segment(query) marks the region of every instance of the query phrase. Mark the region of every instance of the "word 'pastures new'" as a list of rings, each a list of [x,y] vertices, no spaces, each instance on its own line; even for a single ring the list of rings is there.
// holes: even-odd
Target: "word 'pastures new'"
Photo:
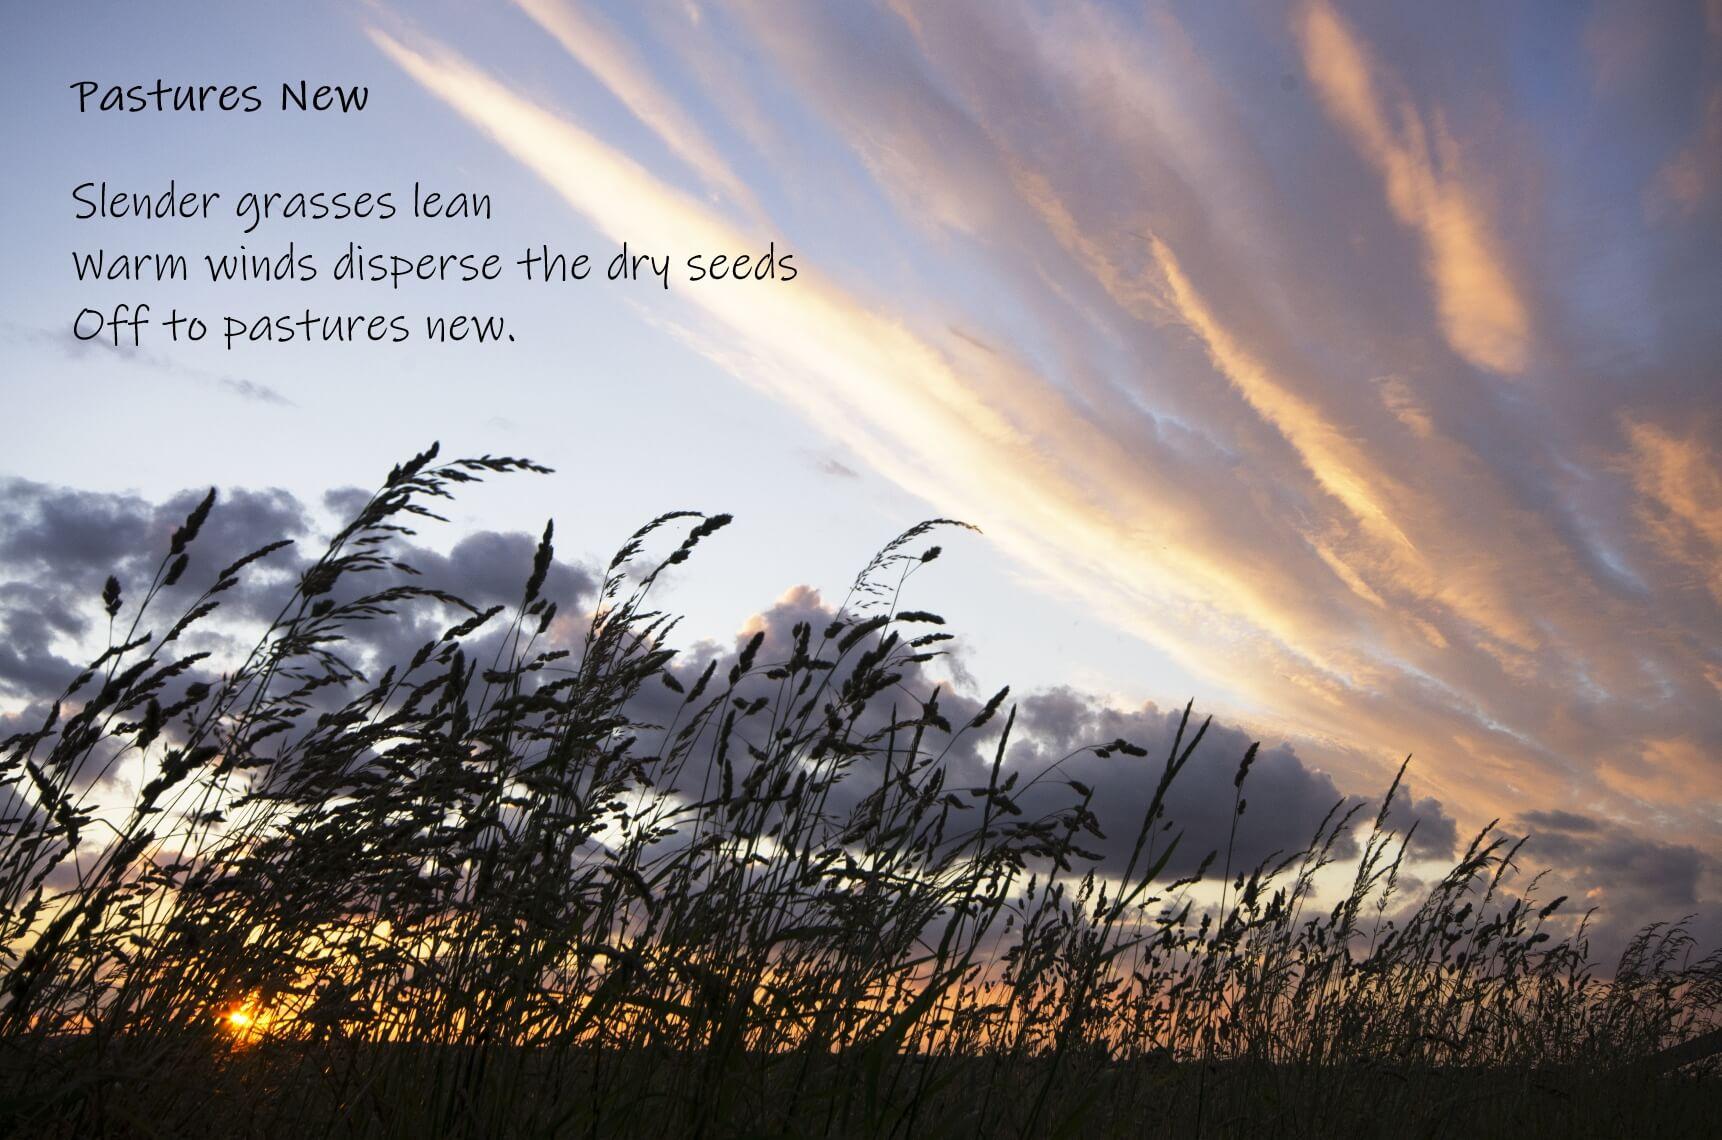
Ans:
[[[219,111],[253,113],[264,108],[258,85],[209,84],[171,85],[160,79],[151,84],[106,84],[82,79],[67,85],[77,96],[79,112],[200,112]],[[281,83],[280,110],[359,112],[366,109],[369,94],[367,86],[311,85],[307,80]]]

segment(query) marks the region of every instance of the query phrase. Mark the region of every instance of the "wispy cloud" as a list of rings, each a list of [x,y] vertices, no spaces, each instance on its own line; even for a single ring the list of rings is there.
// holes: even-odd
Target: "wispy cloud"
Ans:
[[[93,353],[100,353],[117,362],[147,368],[177,378],[213,386],[232,395],[263,404],[285,407],[294,406],[292,401],[272,386],[253,380],[215,372],[182,363],[153,350],[137,348],[121,349],[102,341],[80,341],[68,329],[60,332],[39,328],[26,328],[10,322],[0,322],[0,331],[15,342],[31,344],[70,357],[81,357]]]
[[[756,216],[759,210],[751,191],[745,186],[701,127],[685,113],[658,81],[627,39],[618,34],[604,18],[590,11],[577,0],[515,0],[522,10],[540,24],[566,51],[606,87],[634,115],[713,189]]]
[[[1525,369],[1530,352],[1530,320],[1476,190],[1468,181],[1461,149],[1438,112],[1426,118],[1405,94],[1389,99],[1380,88],[1394,86],[1327,0],[1313,0],[1304,6],[1299,29],[1307,70],[1326,107],[1380,174],[1395,216],[1420,234],[1444,332],[1454,351],[1478,367],[1513,375]]]
[[[1639,496],[1638,516],[1655,547],[1673,564],[1688,569],[1694,584],[1705,586],[1722,603],[1722,463],[1697,432],[1677,434],[1646,422],[1628,422],[1625,429],[1630,446],[1628,464],[1633,486]]]
[[[1537,185],[1534,156],[1483,153],[1449,93],[1431,94],[1323,2],[1233,41],[1185,28],[1157,5],[1137,22],[1104,7],[953,3],[868,14],[736,3],[706,14],[752,40],[758,64],[845,145],[900,229],[869,235],[876,242],[937,239],[939,287],[895,297],[815,260],[791,288],[680,293],[693,316],[675,326],[691,347],[798,412],[859,462],[948,513],[974,520],[1029,575],[1164,650],[1211,696],[1261,728],[1302,740],[1346,786],[1374,785],[1385,763],[1415,749],[1425,785],[1468,821],[1571,804],[1713,843],[1718,821],[1679,792],[1703,784],[1722,740],[1722,651],[1714,641],[1716,427],[1703,421],[1673,433],[1666,413],[1626,415],[1563,306],[1572,295],[1496,217],[1498,187]],[[673,249],[740,248],[781,236],[685,190],[567,112],[532,100],[438,43],[374,34],[380,49],[552,187],[604,235]],[[1637,385],[1632,399],[1678,403],[1688,381]],[[782,154],[786,182],[822,174]],[[848,21],[865,19],[869,52],[859,59]],[[1269,76],[1256,97],[1227,76]],[[1313,102],[1277,78],[1307,74]]]

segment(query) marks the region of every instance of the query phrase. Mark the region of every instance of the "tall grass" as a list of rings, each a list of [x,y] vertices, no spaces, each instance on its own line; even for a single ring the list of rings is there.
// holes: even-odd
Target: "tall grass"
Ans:
[[[1156,786],[1122,871],[1087,848],[1103,829],[1093,788],[1008,763],[1015,713],[1005,690],[951,724],[924,669],[946,637],[938,617],[901,607],[906,580],[935,556],[940,521],[910,529],[869,563],[834,621],[796,625],[787,647],[753,637],[726,671],[678,669],[671,618],[650,600],[659,578],[729,518],[666,514],[635,533],[612,562],[578,644],[556,644],[569,619],[542,593],[554,555],[548,527],[515,606],[481,611],[417,578],[401,558],[410,528],[467,481],[542,468],[514,458],[438,462],[434,448],[400,467],[309,567],[248,652],[224,661],[182,648],[284,544],[267,546],[221,570],[182,614],[158,617],[159,599],[185,575],[214,494],[191,513],[141,592],[111,580],[102,597],[113,639],[40,724],[0,745],[9,812],[0,826],[0,1105],[10,1129],[48,1135],[994,1136],[1499,1131],[1613,1132],[1625,1113],[1660,1127],[1696,1123],[1717,1089],[1703,1063],[1658,1076],[1655,1054],[1716,1026],[1722,961],[1697,959],[1681,925],[1647,929],[1611,973],[1592,974],[1583,922],[1553,935],[1548,904],[1511,882],[1518,846],[1488,828],[1418,901],[1400,898],[1408,839],[1386,826],[1397,779],[1371,819],[1337,806],[1303,849],[1239,868],[1230,843],[1193,875],[1171,877],[1179,834],[1166,797],[1207,731],[1186,708],[1169,753],[1153,757],[1129,740],[1095,742]],[[447,626],[409,656],[361,671],[355,649],[377,630],[429,613]],[[1347,891],[1319,892],[1353,833],[1362,839]],[[1233,821],[1245,816],[1252,748],[1238,767]]]

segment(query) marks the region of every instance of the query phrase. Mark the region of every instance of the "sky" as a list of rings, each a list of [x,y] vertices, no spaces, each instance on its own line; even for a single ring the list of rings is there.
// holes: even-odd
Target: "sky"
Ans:
[[[61,611],[126,537],[166,525],[189,489],[219,484],[260,524],[314,529],[329,489],[366,484],[434,438],[450,453],[524,454],[557,470],[474,492],[435,537],[452,573],[554,515],[563,553],[595,562],[645,518],[682,506],[733,512],[738,520],[671,583],[689,638],[720,646],[777,615],[830,605],[877,545],[926,516],[971,521],[914,598],[959,629],[958,688],[1018,687],[1047,742],[1163,717],[1188,699],[1283,759],[1285,805],[1381,790],[1408,753],[1415,805],[1449,839],[1499,818],[1588,900],[1626,919],[1722,915],[1722,249],[1722,3],[1516,4],[865,2],[449,2],[13,6],[4,14],[0,258],[0,572],[12,654],[0,659],[0,698],[22,702],[53,660],[26,659],[26,634],[59,656],[84,627]],[[569,252],[793,252],[795,281],[434,285],[77,283],[71,249],[281,252],[295,248],[519,253],[545,242]],[[293,310],[504,313],[516,340],[498,345],[103,345],[70,336],[77,310],[143,299],[212,314]],[[411,191],[412,183],[492,195],[492,221],[196,223],[74,219],[71,187],[104,178],[116,189]],[[266,105],[259,114],[79,114],[71,83],[154,83],[257,83]],[[271,107],[281,81],[367,85],[363,114],[287,115]]]

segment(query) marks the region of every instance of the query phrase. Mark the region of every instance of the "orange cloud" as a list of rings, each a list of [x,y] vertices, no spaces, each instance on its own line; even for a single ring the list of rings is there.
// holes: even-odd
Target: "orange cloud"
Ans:
[[[1033,353],[955,293],[883,299],[810,264],[791,289],[683,291],[649,314],[697,351],[789,407],[877,472],[946,513],[981,524],[1002,553],[1051,591],[1162,649],[1235,719],[1318,746],[1347,791],[1377,785],[1382,761],[1416,749],[1424,784],[1472,821],[1574,796],[1639,811],[1592,767],[1606,749],[1648,738],[1641,725],[1707,683],[1693,650],[1649,603],[1601,589],[1560,521],[1523,497],[1494,462],[1438,428],[1456,421],[1446,385],[1416,362],[1374,361],[1350,345],[1306,347],[1341,325],[1304,328],[1314,307],[1295,286],[1261,300],[1251,286],[1277,273],[1304,280],[1287,247],[1231,241],[1241,231],[1272,235],[1281,218],[1231,224],[1259,207],[1233,178],[1213,195],[1183,185],[1256,161],[1193,100],[1175,130],[1140,135],[1136,149],[1105,132],[1132,121],[1098,92],[1066,94],[1119,167],[1069,170],[1005,122],[978,120],[996,91],[976,87],[965,111],[867,95],[866,76],[842,75],[843,49],[798,26],[785,33],[776,75],[803,85],[809,109],[825,109],[860,154],[913,156],[867,167],[916,225],[975,235],[1054,337],[1055,352]],[[453,53],[376,34],[378,46],[413,77],[542,179],[603,234],[661,250],[750,248],[765,238],[554,111],[529,101]],[[1406,150],[1412,127],[1390,132],[1370,66],[1347,31],[1317,15],[1312,39],[1365,137]],[[1482,355],[1529,357],[1526,305],[1515,291],[1493,327],[1437,313],[1437,328]],[[1432,259],[1489,261],[1484,277],[1510,289],[1479,212],[1460,212],[1477,241],[1446,241],[1434,216],[1416,213]],[[1410,207],[1471,198],[1433,158],[1425,170],[1397,173]],[[1676,519],[1690,480],[1644,462],[1645,502]],[[1129,358],[1115,376],[1084,373],[1098,351],[1089,330],[1116,337]],[[996,44],[987,45],[1026,67],[1048,65],[1030,44]],[[952,52],[929,8],[919,50]],[[1457,268],[1427,277],[1475,302]],[[980,85],[992,56],[967,61]],[[1223,101],[1223,83],[1188,88]],[[1102,199],[1092,182],[1126,189]],[[1058,351],[1078,359],[1060,373]]]
[[[1509,376],[1524,371],[1530,358],[1530,319],[1475,189],[1466,181],[1459,149],[1437,112],[1427,124],[1408,97],[1388,101],[1380,91],[1382,71],[1368,56],[1366,49],[1325,0],[1316,0],[1304,6],[1298,26],[1305,65],[1328,113],[1347,131],[1358,150],[1382,175],[1392,213],[1423,238],[1428,273],[1445,337],[1455,352],[1478,367]]]
[[[1633,485],[1639,496],[1638,516],[1647,533],[1665,557],[1687,568],[1693,579],[1707,587],[1716,600],[1722,603],[1722,465],[1698,436],[1678,436],[1656,425],[1628,420],[1625,426],[1630,450],[1628,465]]]
[[[1711,89],[1706,100],[1695,136],[1660,168],[1650,190],[1649,206],[1654,215],[1670,208],[1679,216],[1691,216],[1713,197],[1722,181],[1722,84]]]
[[[1636,757],[1604,763],[1601,772],[1604,783],[1622,794],[1651,803],[1686,800],[1705,806],[1715,826],[1722,827],[1722,766],[1717,755],[1697,741],[1686,737],[1662,737],[1647,740]]]

